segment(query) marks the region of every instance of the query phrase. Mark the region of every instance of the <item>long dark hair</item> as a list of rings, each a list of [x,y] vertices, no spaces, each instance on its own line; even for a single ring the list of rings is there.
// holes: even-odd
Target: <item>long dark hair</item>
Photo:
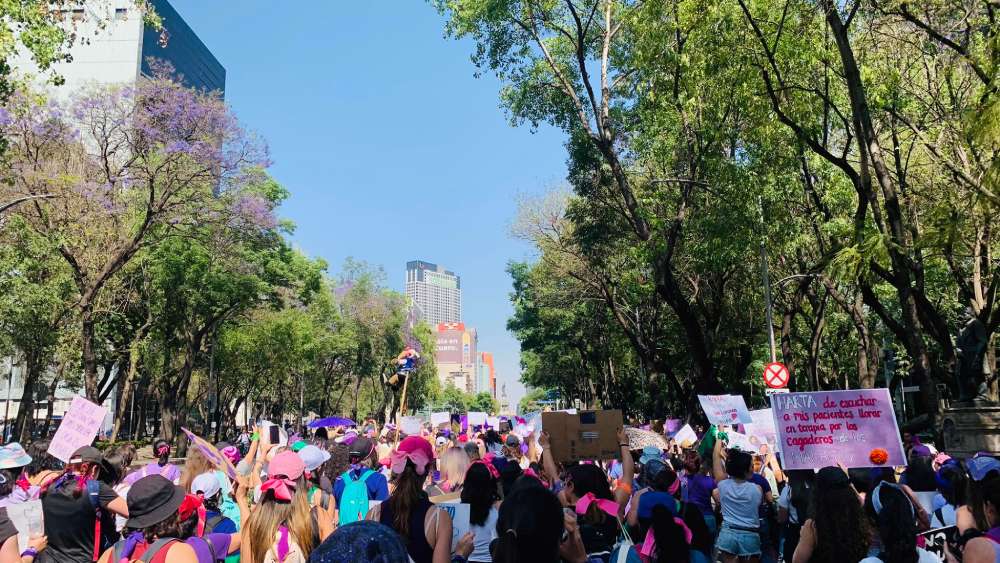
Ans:
[[[488,468],[482,463],[473,463],[469,468],[465,475],[463,487],[461,493],[461,502],[470,505],[470,524],[478,526],[484,526],[494,504],[499,498],[497,483]]]
[[[403,471],[393,476],[394,490],[386,502],[390,508],[394,518],[393,527],[401,536],[405,543],[409,542],[410,524],[410,514],[421,500],[427,497],[423,489],[426,473],[418,474],[416,466],[413,462],[408,460]]]
[[[937,484],[935,478],[935,473],[931,465],[931,459],[927,457],[915,456],[912,457],[904,474],[906,485],[910,487],[913,491],[928,492],[937,490]]]
[[[655,540],[656,549],[653,563],[688,563],[690,559],[690,548],[687,542],[683,528],[675,522],[673,514],[668,508],[662,505],[653,506],[651,524]]]
[[[608,479],[604,471],[594,464],[578,464],[567,469],[567,480],[573,484],[573,493],[578,497],[582,497],[592,492],[597,499],[613,500]],[[598,525],[604,524],[607,516],[595,503],[590,506],[586,514],[582,516],[582,521],[587,524]]]
[[[813,495],[811,490],[815,485],[815,474],[813,470],[790,470],[785,473],[788,478],[788,486],[791,487],[790,492],[790,504],[795,510],[798,517],[798,523],[801,524],[811,513],[810,508]]]
[[[498,516],[496,549],[493,555],[493,563],[551,563],[559,560],[559,544],[564,525],[563,515],[559,500],[552,492],[546,489],[535,479],[528,477],[521,477],[514,486],[510,494],[501,505]]]
[[[25,472],[28,476],[34,476],[39,474],[44,471],[61,471],[64,467],[63,463],[52,455],[48,453],[50,442],[47,440],[40,440],[32,443],[28,446],[26,452],[33,460],[23,468]]]
[[[816,547],[810,563],[838,563],[844,561],[859,561],[867,556],[869,540],[867,522],[856,492],[848,485],[834,487],[815,486],[813,490],[812,503],[809,515],[813,520],[816,531]]]
[[[867,497],[865,503],[865,513],[877,527],[883,551],[879,558],[885,563],[916,563],[918,559],[914,507],[905,493],[897,486],[884,482],[881,487],[874,489]],[[881,511],[876,512],[874,506],[876,494],[881,504]]]
[[[964,471],[956,464],[947,464],[940,469],[936,477],[938,488],[942,495],[949,504],[956,508],[967,504],[967,477]]]

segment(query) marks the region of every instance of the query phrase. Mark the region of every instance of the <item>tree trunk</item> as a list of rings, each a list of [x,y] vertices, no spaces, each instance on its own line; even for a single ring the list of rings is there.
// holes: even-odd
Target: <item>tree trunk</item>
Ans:
[[[99,403],[98,393],[97,360],[95,348],[95,321],[93,315],[93,306],[88,300],[80,303],[82,360],[84,373],[84,386],[86,398],[92,402]]]
[[[65,362],[60,362],[55,375],[48,387],[46,415],[41,433],[43,439],[48,437],[49,432],[54,413],[54,405],[56,398],[56,392],[64,374],[65,366]]]
[[[120,397],[119,404],[120,407],[116,415],[110,441],[114,442],[117,440],[124,418],[129,411],[130,401],[134,401],[134,383],[137,373],[137,368],[139,360],[139,351],[138,349],[139,339],[134,339],[130,347],[128,371]]]
[[[22,393],[12,435],[16,440],[23,444],[28,443],[34,423],[34,388],[40,371],[37,351],[29,350],[24,353],[25,367]]]

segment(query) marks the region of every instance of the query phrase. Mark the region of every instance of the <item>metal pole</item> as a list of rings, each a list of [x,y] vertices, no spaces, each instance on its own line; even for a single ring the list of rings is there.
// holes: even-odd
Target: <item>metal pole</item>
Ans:
[[[7,382],[8,386],[5,408],[5,413],[3,429],[3,437],[5,442],[7,441],[7,437],[9,421],[9,410],[11,399],[12,378],[15,364],[12,356]]]
[[[773,321],[773,315],[771,295],[771,289],[769,280],[768,263],[768,259],[763,228],[764,226],[764,213],[762,199],[759,195],[758,199],[761,229],[759,246],[760,254],[764,294],[766,305],[766,320],[768,331],[770,355],[772,363],[777,362],[776,348]]]

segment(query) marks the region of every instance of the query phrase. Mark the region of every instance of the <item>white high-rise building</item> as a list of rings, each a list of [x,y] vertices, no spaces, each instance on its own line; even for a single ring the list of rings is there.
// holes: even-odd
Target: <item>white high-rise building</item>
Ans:
[[[418,260],[407,262],[405,291],[423,320],[433,327],[441,324],[462,322],[461,282],[459,276],[433,263]]]

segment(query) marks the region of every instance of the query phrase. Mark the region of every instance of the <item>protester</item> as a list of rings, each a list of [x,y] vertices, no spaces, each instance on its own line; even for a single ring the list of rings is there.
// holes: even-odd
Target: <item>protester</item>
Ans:
[[[110,471],[99,449],[87,446],[79,449],[73,453],[65,470],[60,476],[43,487],[41,494],[48,548],[40,554],[39,561],[57,563],[89,563],[95,560],[103,550],[115,542],[118,536],[113,515],[129,516],[127,502],[100,478]]]
[[[956,510],[956,525],[960,534],[964,536],[971,530],[977,530],[983,532],[991,528],[985,510],[985,502],[984,489],[986,484],[995,479],[1000,478],[1000,462],[991,456],[978,454],[966,462],[969,475],[967,505],[960,507]]]
[[[304,476],[305,467],[300,457],[290,450],[276,454],[269,464],[267,478],[260,486],[260,500],[244,524],[243,532],[244,544],[241,553],[243,563],[303,563],[315,545],[306,484]]]
[[[18,531],[8,516],[5,508],[0,508],[0,563],[33,563],[47,547],[47,537],[43,535],[30,538],[26,549],[22,552],[19,547],[18,536]]]
[[[373,470],[375,446],[368,437],[358,437],[349,445],[349,469],[339,476],[333,485],[333,494],[336,500],[338,524],[343,525],[364,519],[371,501],[385,501],[389,496],[387,480],[383,475]]]
[[[368,519],[377,521],[393,529],[401,538],[413,563],[448,563],[452,557],[452,520],[448,513],[432,504],[423,489],[423,483],[434,466],[433,450],[429,442],[419,436],[409,436],[402,441],[391,455],[391,465],[394,489],[386,501],[376,506],[369,512]],[[459,552],[463,557],[468,555],[472,548],[472,533],[461,539]]]
[[[859,561],[868,555],[869,537],[869,527],[856,492],[853,488],[846,472],[836,467],[825,467],[816,474],[808,516],[801,528],[801,534],[791,563],[843,563],[849,561]]]
[[[64,468],[63,462],[48,453],[50,442],[47,440],[39,440],[30,444],[26,451],[27,455],[31,458],[31,462],[24,467],[24,475],[30,485],[42,488],[47,484],[60,476]]]
[[[142,468],[128,475],[123,481],[129,485],[146,476],[156,474],[163,476],[176,484],[180,482],[181,471],[176,465],[169,463],[171,450],[170,443],[166,440],[161,438],[154,441],[153,448],[153,453],[157,457],[156,461],[151,462]],[[192,480],[200,471],[191,476]]]
[[[684,466],[687,477],[687,487],[685,492],[687,501],[696,506],[701,512],[709,532],[714,537],[719,533],[714,509],[712,504],[713,494],[716,489],[716,480],[710,473],[710,464],[704,463],[702,457],[695,450],[688,450],[684,456]]]
[[[915,513],[920,508],[902,489],[900,485],[887,482],[882,482],[874,488],[865,500],[865,512],[878,536],[878,553],[861,560],[861,563],[940,563],[940,558],[917,546],[917,531]]]
[[[202,501],[206,511],[205,516],[204,533],[210,533],[214,532],[232,534],[238,532],[238,527],[234,521],[222,514],[220,507],[223,495],[222,487],[214,471],[199,474],[191,484],[190,493],[199,497]]]
[[[498,509],[500,505],[499,473],[493,465],[482,461],[476,461],[470,465],[464,479],[464,485],[461,491],[461,502],[470,505],[470,530],[474,536],[472,553],[468,557],[468,562],[485,563],[490,563],[492,559],[489,548],[493,540],[497,539],[497,529]]]
[[[437,481],[428,485],[425,490],[429,496],[435,497],[440,495],[457,494],[462,490],[463,482],[471,461],[463,448],[453,447],[445,450],[439,462],[440,470],[440,476]]]
[[[160,475],[151,475],[140,479],[131,486],[128,498],[129,518],[127,522],[125,536],[101,556],[99,563],[117,563],[121,561],[162,561],[166,563],[211,563],[224,560],[228,554],[235,552],[240,548],[240,535],[217,532],[204,532],[205,521],[202,515],[203,506],[201,497],[187,494],[179,487]]]
[[[185,491],[191,490],[194,480],[203,473],[215,471],[215,466],[205,455],[200,449],[196,447],[188,448],[187,457],[182,471],[181,471],[178,483]]]
[[[811,504],[816,473],[812,470],[791,470],[784,474],[788,483],[779,495],[778,504],[777,522],[782,525],[783,541],[782,554],[784,562],[791,563],[796,548],[798,544],[803,521],[811,514]]]
[[[712,554],[714,538],[710,533],[699,508],[690,503],[680,502],[681,482],[674,470],[664,467],[651,477],[647,476],[649,487],[636,492],[632,499],[627,521],[639,532],[634,536],[639,546],[639,555],[648,560],[665,562],[672,561],[698,563],[708,563]],[[644,470],[648,470],[655,462],[647,461]]]
[[[537,479],[523,476],[512,488],[510,495],[505,498],[498,511],[497,530],[498,538],[493,556],[492,563],[556,563],[563,561],[574,563],[585,563],[588,559],[575,515],[561,511],[559,498],[541,485]]]
[[[931,528],[933,529],[956,525],[958,509],[966,505],[968,481],[965,473],[957,461],[950,460],[937,469],[935,477],[938,493],[933,500],[931,517]]]
[[[764,499],[764,492],[760,485],[751,481],[752,458],[749,453],[734,449],[723,454],[723,439],[716,439],[713,451],[713,463],[715,478],[718,484],[714,495],[721,508],[723,523],[719,531],[716,546],[724,563],[735,563],[738,558],[753,563],[760,560],[761,550],[759,508]]]
[[[962,563],[992,563],[1000,560],[1000,479],[992,478],[983,483],[981,492],[983,500],[982,511],[987,521],[985,534],[981,537],[974,538],[966,542],[962,555]]]
[[[336,523],[336,511],[331,493],[321,487],[322,466],[331,459],[330,453],[310,443],[296,453],[303,461],[308,488],[306,492],[310,507],[310,516],[314,533],[314,544],[317,545],[327,538],[333,531]]]
[[[39,498],[40,487],[31,485],[24,476],[23,468],[32,462],[32,458],[28,455],[20,444],[14,441],[0,448],[0,508]]]

